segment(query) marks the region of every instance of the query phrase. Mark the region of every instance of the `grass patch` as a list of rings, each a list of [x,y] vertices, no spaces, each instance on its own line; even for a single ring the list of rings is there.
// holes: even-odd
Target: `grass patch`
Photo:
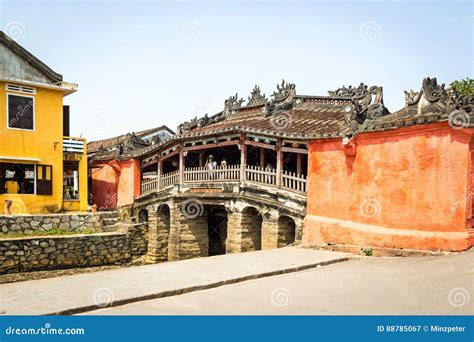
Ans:
[[[70,231],[62,229],[49,229],[51,230],[39,231],[32,231],[34,232],[28,234],[24,233],[18,233],[12,232],[5,234],[0,234],[0,239],[18,238],[25,237],[32,237],[39,236],[37,237],[45,236],[49,236],[54,235],[52,236],[71,235],[88,234],[92,234],[96,233],[94,230],[90,229],[84,229],[76,231]]]

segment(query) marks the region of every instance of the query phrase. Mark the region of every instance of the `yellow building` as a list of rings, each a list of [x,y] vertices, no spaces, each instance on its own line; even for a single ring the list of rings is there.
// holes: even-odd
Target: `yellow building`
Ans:
[[[87,209],[87,164],[85,139],[69,138],[69,107],[63,105],[63,98],[77,91],[77,85],[62,81],[62,75],[55,72],[9,37],[0,31],[0,214],[20,214],[49,213],[65,211],[83,211]]]

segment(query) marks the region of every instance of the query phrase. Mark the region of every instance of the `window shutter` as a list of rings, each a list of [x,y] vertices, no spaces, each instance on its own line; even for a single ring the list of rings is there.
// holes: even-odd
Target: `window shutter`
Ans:
[[[67,137],[70,136],[70,109],[69,105],[63,105],[63,136]]]
[[[36,194],[41,195],[52,195],[52,165],[37,165],[36,180]]]
[[[34,128],[34,99],[30,97],[8,94],[8,127],[13,128],[33,130]]]

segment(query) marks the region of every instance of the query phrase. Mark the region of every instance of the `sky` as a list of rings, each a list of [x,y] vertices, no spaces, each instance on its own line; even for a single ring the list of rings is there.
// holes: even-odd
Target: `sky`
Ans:
[[[366,84],[383,86],[385,104],[391,112],[404,106],[404,90],[419,90],[424,76],[437,77],[440,83],[473,76],[473,4],[469,1],[167,1],[12,1],[0,0],[0,28],[54,70],[62,74],[65,81],[79,84],[79,91],[65,98],[63,102],[71,106],[71,135],[85,137],[90,141],[164,125],[174,130],[179,123],[207,113],[211,115],[223,110],[225,99],[237,93],[246,100],[257,83],[268,98],[282,79],[295,84],[297,95],[327,95],[327,91],[346,85]]]

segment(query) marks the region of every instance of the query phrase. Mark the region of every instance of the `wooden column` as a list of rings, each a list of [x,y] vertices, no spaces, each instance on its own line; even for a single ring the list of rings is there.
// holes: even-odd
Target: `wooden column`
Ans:
[[[205,162],[204,159],[204,150],[203,152],[199,152],[199,167],[203,167]]]
[[[260,167],[265,168],[265,149],[262,147],[260,147],[259,150],[260,166]]]
[[[161,159],[159,159],[157,165],[157,181],[158,179],[157,189],[160,189],[161,180],[159,179],[161,179],[162,169],[162,163]]]
[[[184,156],[183,151],[184,150],[180,149],[179,154],[179,183],[182,184],[183,184],[184,178]]]
[[[243,134],[241,135],[240,144],[241,148],[240,171],[240,181],[241,183],[245,181],[245,173],[247,158],[246,154],[245,135]]]
[[[276,147],[277,156],[276,159],[276,186],[279,187],[281,186],[281,181],[283,169],[283,152],[281,151],[282,143],[281,139],[278,139]]]
[[[301,176],[302,170],[301,168],[302,164],[301,160],[302,156],[300,153],[297,153],[296,156],[296,160],[297,168],[296,173],[297,171],[297,176]]]

